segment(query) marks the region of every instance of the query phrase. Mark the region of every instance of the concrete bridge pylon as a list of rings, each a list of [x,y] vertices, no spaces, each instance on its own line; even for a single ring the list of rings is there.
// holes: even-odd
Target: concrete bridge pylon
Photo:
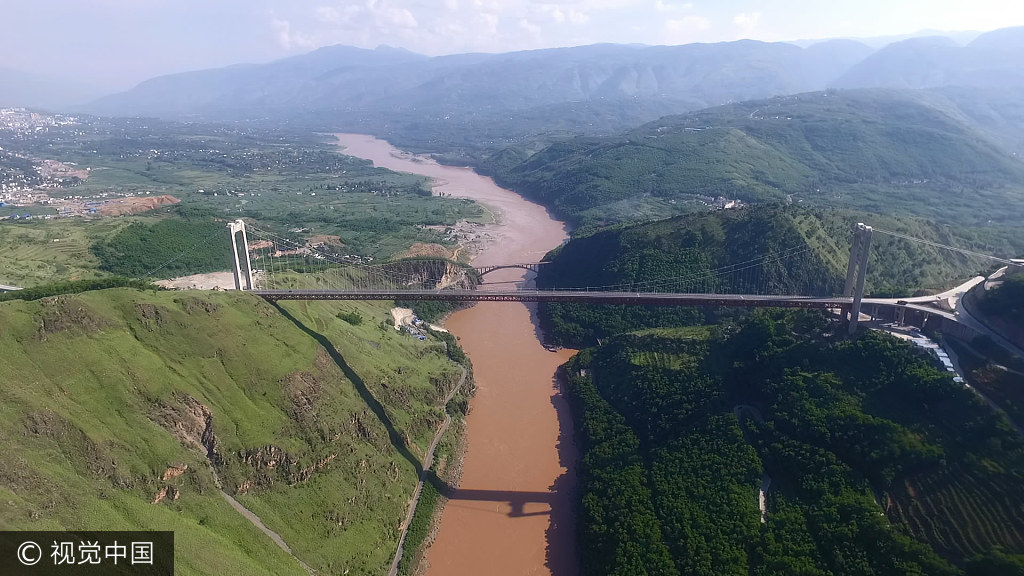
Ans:
[[[235,289],[251,291],[255,289],[245,225],[244,221],[240,219],[228,224],[228,228],[231,236],[231,241],[233,257],[233,269]],[[239,252],[237,239],[239,231],[241,235],[242,250],[244,254],[244,269],[241,265],[242,261],[239,256]]]
[[[844,289],[843,296],[853,298],[851,306],[848,327],[848,332],[851,336],[857,332],[862,301],[872,234],[872,227],[859,222],[855,228]]]

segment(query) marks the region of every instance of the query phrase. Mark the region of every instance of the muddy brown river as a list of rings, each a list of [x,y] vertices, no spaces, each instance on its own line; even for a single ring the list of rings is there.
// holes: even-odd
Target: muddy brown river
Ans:
[[[460,485],[444,510],[437,538],[426,557],[430,576],[541,575],[568,576],[578,574],[570,496],[575,485],[574,464],[576,456],[569,411],[554,379],[556,368],[570,357],[573,351],[548,352],[539,342],[533,308],[521,303],[483,302],[452,314],[446,323],[473,362],[477,390],[467,421],[467,446]],[[564,224],[552,218],[544,208],[494,184],[492,180],[465,168],[442,166],[432,160],[403,153],[386,142],[366,135],[336,134],[346,154],[374,161],[374,165],[435,178],[435,193],[474,199],[492,211],[495,223],[486,228],[490,237],[473,260],[476,265],[535,262],[568,237]],[[503,270],[486,275],[487,283],[522,281],[520,270]]]

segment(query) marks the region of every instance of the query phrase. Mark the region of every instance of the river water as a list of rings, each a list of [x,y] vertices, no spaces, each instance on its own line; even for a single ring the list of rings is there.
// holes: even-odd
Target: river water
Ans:
[[[444,509],[438,535],[426,558],[432,576],[535,575],[571,576],[578,573],[570,495],[575,485],[574,463],[576,455],[568,406],[558,390],[555,371],[574,351],[547,352],[539,342],[534,308],[521,303],[483,302],[452,314],[446,323],[472,361],[477,389],[467,421],[467,446],[460,485]],[[498,186],[469,169],[439,165],[431,159],[404,154],[386,142],[366,135],[336,134],[346,154],[374,161],[374,165],[435,178],[435,193],[474,199],[492,211],[496,222],[487,228],[492,240],[485,243],[473,262],[478,265],[535,262],[567,238],[564,224],[552,218],[544,208]],[[502,270],[486,275],[487,283],[519,281],[524,277],[519,270]]]

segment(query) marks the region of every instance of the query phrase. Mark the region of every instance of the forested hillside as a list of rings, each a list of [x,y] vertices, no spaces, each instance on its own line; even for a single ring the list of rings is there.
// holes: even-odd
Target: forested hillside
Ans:
[[[552,263],[540,269],[538,285],[545,288],[612,287],[628,291],[655,291],[830,295],[842,291],[854,225],[859,221],[909,236],[1005,257],[1024,252],[1024,239],[1011,227],[950,228],[919,219],[863,214],[837,210],[760,206],[690,215],[636,225],[622,226],[573,239],[546,257]],[[989,268],[988,262],[876,233],[869,258],[867,293],[898,296],[949,288]],[[722,317],[722,311],[692,308],[604,306],[559,303],[541,305],[541,322],[556,342],[583,347],[600,338],[635,328],[710,322]]]
[[[875,332],[847,340],[830,335],[834,327],[821,314],[805,312],[759,312],[747,321],[717,328],[662,329],[617,336],[599,347],[582,351],[566,367],[581,450],[579,539],[586,574],[789,575],[859,574],[863,575],[954,574],[1021,574],[1024,524],[1018,512],[1024,503],[1018,488],[1024,480],[1024,444],[1004,419],[909,344]],[[764,514],[758,509],[764,491]]]
[[[386,307],[363,303],[293,303],[276,308],[260,299],[238,293],[150,292],[122,288],[0,304],[0,460],[0,492],[6,507],[0,527],[6,530],[141,529],[175,530],[177,574],[306,574],[302,567],[225,500],[219,490],[237,499],[287,542],[295,556],[321,573],[382,574],[390,562],[424,454],[445,414],[444,397],[461,380],[461,368],[449,360],[445,342],[431,338],[423,342],[394,331]],[[439,447],[442,463],[452,454],[449,439]],[[462,393],[451,402],[466,405]]]
[[[971,300],[972,312],[978,315],[988,326],[1024,350],[1024,274],[1011,272],[1003,276],[999,281],[989,284],[988,290],[978,291]],[[1024,388],[1015,385],[1008,388],[1015,392],[1019,390],[1024,400]],[[1024,366],[1024,358],[1020,358],[1021,366]],[[1021,403],[1019,398],[1015,403]],[[1019,373],[1015,375],[1024,377]]]
[[[508,152],[499,154],[483,167],[496,181],[548,206],[578,225],[640,220],[705,209],[708,204],[722,205],[729,201],[802,203],[817,206],[842,206],[880,213],[918,215],[953,224],[1018,223],[1012,215],[1024,209],[1024,165],[961,121],[923,101],[923,96],[912,93],[855,90],[810,93],[728,105],[679,116],[665,117],[622,135],[602,138],[577,138],[558,143],[530,156]]]
[[[127,225],[108,240],[91,245],[90,251],[97,259],[101,270],[122,276],[167,278],[182,275],[222,271],[231,267],[231,246],[223,225],[208,214],[203,217],[168,218],[149,224],[137,222]],[[187,212],[177,209],[177,215]]]

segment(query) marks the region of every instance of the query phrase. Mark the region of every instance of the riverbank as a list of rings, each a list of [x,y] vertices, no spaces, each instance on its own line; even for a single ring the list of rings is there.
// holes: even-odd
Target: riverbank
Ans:
[[[571,418],[555,378],[557,368],[575,352],[568,350],[548,352],[537,338],[534,310],[521,303],[485,302],[452,314],[446,324],[473,362],[476,391],[466,423],[465,452],[460,483],[445,506],[436,539],[426,555],[429,575],[492,575],[550,574],[562,576],[577,574],[571,490],[575,483],[576,448],[573,444]],[[488,226],[488,238],[473,259],[476,266],[537,261],[567,238],[566,225],[552,218],[546,210],[466,168],[442,166],[432,160],[401,153],[385,142],[365,135],[336,134],[346,154],[371,160],[378,166],[427,176],[435,180],[434,193],[472,199],[486,205],[496,216]],[[487,276],[488,283],[523,282],[524,276],[519,270],[502,270]]]

